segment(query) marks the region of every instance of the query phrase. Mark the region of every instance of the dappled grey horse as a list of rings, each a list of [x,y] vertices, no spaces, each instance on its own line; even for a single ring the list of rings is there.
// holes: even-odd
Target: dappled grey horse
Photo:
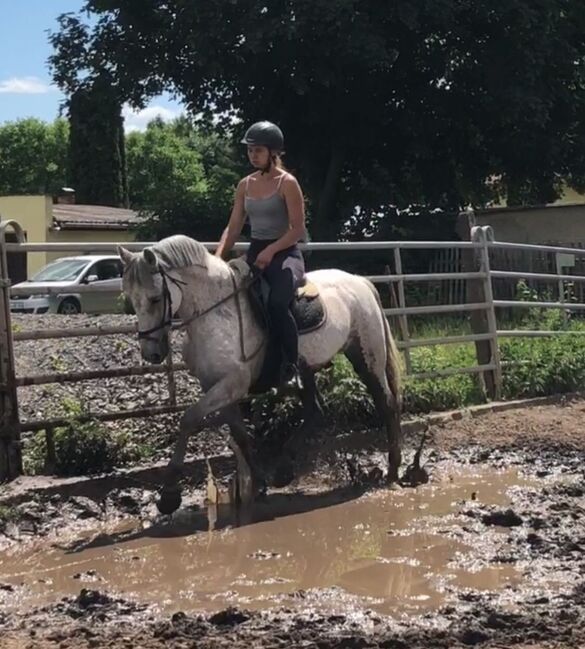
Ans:
[[[262,369],[267,348],[267,332],[258,321],[247,289],[252,271],[243,259],[228,263],[209,253],[201,243],[183,235],[175,235],[146,248],[140,253],[133,253],[120,246],[118,251],[124,266],[123,289],[137,315],[141,354],[148,363],[162,363],[169,353],[169,334],[173,316],[184,322],[186,333],[182,356],[190,371],[200,382],[204,395],[184,412],[173,454],[165,474],[159,509],[163,513],[170,513],[181,505],[180,484],[188,438],[202,427],[205,419],[212,416],[229,426],[231,437],[230,444],[236,456],[239,497],[242,502],[250,502],[256,495],[261,479],[238,403],[249,394]],[[389,482],[397,481],[401,458],[400,408],[401,404],[399,353],[382,309],[379,296],[374,286],[365,278],[334,269],[309,272],[306,278],[317,288],[328,317],[321,327],[300,336],[299,349],[305,379],[329,364],[337,353],[344,352],[372,395],[377,411],[386,427],[389,449]]]

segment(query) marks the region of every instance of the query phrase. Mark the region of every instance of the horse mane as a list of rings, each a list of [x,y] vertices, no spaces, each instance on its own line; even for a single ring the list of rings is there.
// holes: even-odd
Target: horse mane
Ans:
[[[192,266],[208,266],[209,253],[203,244],[185,235],[180,234],[167,237],[156,243],[151,248],[164,267],[168,269],[181,268]]]
[[[210,255],[203,244],[185,235],[180,234],[167,237],[149,247],[150,251],[154,253],[162,267],[167,270],[196,266],[205,268],[209,268],[210,264],[215,258]],[[131,281],[143,283],[152,276],[152,269],[145,261],[142,255],[135,255],[126,268],[124,274]]]

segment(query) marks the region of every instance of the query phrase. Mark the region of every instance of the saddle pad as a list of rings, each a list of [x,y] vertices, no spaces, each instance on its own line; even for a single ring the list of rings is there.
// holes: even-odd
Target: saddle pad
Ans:
[[[291,311],[296,322],[299,334],[307,333],[315,330],[324,324],[326,317],[325,308],[317,290],[315,295],[297,294],[291,306]]]
[[[291,308],[291,312],[295,320],[300,335],[319,329],[326,321],[327,315],[323,301],[316,286],[309,282],[297,290]],[[281,367],[283,360],[282,349],[278,340],[273,336],[269,334],[266,354],[260,374],[250,389],[250,394],[260,394],[278,385]],[[252,307],[259,325],[270,333],[270,320],[267,309],[270,287],[263,278],[254,283],[249,292]]]
[[[296,293],[297,299],[304,297],[308,299],[313,299],[319,296],[319,290],[317,286],[313,283],[307,280],[306,283],[299,287]]]
[[[326,311],[317,286],[311,282],[307,282],[297,289],[291,308],[291,312],[296,322],[299,334],[307,333],[316,330],[326,322]],[[269,328],[269,321],[267,307],[270,290],[268,283],[263,278],[252,286],[249,292],[253,309],[259,323],[265,328]]]

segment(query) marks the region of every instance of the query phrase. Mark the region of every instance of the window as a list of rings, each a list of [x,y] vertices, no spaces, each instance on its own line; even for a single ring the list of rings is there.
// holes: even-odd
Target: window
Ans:
[[[49,264],[43,268],[33,276],[32,281],[38,282],[63,281],[73,280],[79,275],[81,271],[86,265],[88,261],[77,259],[62,259]]]
[[[97,262],[91,266],[87,274],[88,275],[97,275],[98,281],[102,281],[120,278],[122,275],[122,266],[121,261],[112,259],[113,260],[102,260]]]

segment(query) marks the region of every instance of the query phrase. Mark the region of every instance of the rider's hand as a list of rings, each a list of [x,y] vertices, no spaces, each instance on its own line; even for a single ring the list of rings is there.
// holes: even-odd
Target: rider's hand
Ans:
[[[255,266],[263,270],[270,264],[273,258],[275,253],[271,249],[269,245],[268,247],[261,251],[258,255],[254,263]]]

